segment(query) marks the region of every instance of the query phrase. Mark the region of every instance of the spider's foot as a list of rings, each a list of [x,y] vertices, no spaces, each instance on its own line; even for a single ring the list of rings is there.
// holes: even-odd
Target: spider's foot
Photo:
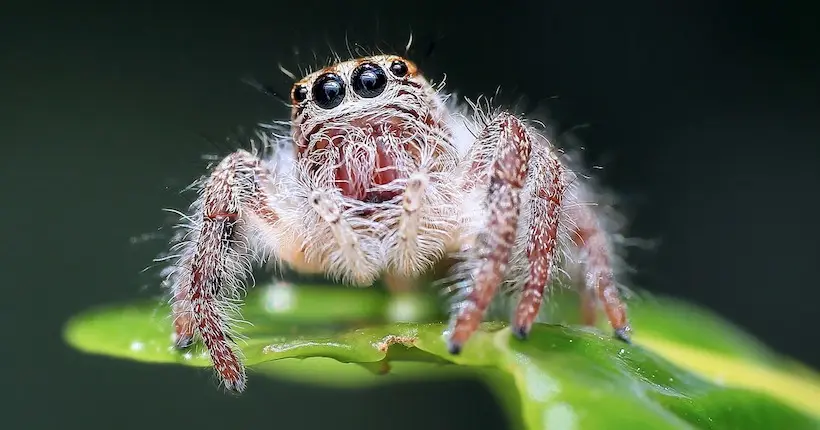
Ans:
[[[175,334],[174,339],[174,346],[178,349],[183,350],[188,348],[192,345],[194,340],[192,335],[180,334]]]
[[[225,388],[230,392],[234,394],[239,394],[243,392],[246,388],[247,384],[244,375],[242,377],[237,379],[231,380],[225,380],[224,383]]]
[[[520,326],[513,326],[512,331],[516,338],[517,338],[522,341],[527,339],[531,330],[531,327],[527,327],[527,326],[522,325]]]
[[[631,334],[632,330],[630,325],[626,325],[622,327],[615,329],[614,334],[616,338],[628,344],[632,344],[631,338]]]
[[[461,353],[462,349],[462,343],[453,341],[448,339],[447,344],[447,348],[448,352],[452,355],[458,355]]]

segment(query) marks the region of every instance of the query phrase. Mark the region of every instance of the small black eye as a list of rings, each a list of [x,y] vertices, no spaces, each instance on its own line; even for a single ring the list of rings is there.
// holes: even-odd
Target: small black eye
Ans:
[[[404,77],[408,73],[408,69],[407,65],[404,61],[398,60],[394,60],[390,66],[390,70],[395,76],[400,77]]]
[[[321,76],[316,80],[313,86],[313,99],[317,106],[324,109],[330,109],[334,108],[340,104],[344,98],[346,92],[343,80],[337,74],[329,73]]]
[[[352,85],[355,92],[361,96],[367,98],[375,97],[382,93],[386,87],[387,79],[385,72],[377,65],[370,63],[364,63],[357,67],[352,74]]]
[[[292,97],[293,101],[297,104],[301,103],[306,100],[308,95],[308,88],[302,85],[298,85],[293,88],[292,93]]]

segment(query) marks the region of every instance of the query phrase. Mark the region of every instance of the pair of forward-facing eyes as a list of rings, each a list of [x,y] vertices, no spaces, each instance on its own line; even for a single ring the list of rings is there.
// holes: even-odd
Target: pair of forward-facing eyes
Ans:
[[[314,82],[310,89],[304,85],[298,84],[293,88],[291,96],[294,104],[301,104],[310,99],[317,106],[323,109],[332,109],[342,103],[346,93],[345,81],[336,73],[329,72],[321,75]],[[372,62],[365,62],[356,67],[351,75],[351,86],[354,92],[364,98],[374,98],[381,94],[385,89],[388,81],[386,71],[379,65]],[[408,73],[408,66],[404,61],[396,60],[389,65],[390,74],[398,78],[405,77]]]

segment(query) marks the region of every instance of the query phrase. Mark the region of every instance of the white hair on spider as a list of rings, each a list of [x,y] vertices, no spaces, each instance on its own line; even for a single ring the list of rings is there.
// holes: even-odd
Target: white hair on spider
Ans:
[[[517,300],[512,315],[513,331],[525,339],[547,294],[563,272],[580,293],[585,324],[594,324],[598,309],[603,309],[617,337],[628,342],[630,327],[616,278],[619,262],[611,218],[586,179],[535,123],[494,106],[489,99],[461,102],[427,80],[410,60],[394,55],[374,55],[330,64],[296,81],[290,94],[291,120],[275,122],[259,129],[253,151],[237,151],[224,158],[196,186],[200,195],[185,214],[166,258],[166,284],[170,291],[177,347],[186,348],[197,338],[203,341],[221,381],[231,390],[241,393],[247,384],[245,370],[231,330],[239,314],[240,294],[252,267],[272,261],[303,273],[319,273],[351,285],[368,286],[381,277],[396,290],[415,283],[424,274],[448,269],[443,279],[447,290],[453,292],[452,322],[445,334],[451,354],[458,354],[477,328],[498,293],[514,292]]]

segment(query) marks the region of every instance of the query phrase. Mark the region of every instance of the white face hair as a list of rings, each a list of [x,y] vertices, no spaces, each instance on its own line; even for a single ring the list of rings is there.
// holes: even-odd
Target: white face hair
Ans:
[[[367,202],[381,202],[401,196],[403,185],[396,179],[406,180],[414,172],[440,172],[454,169],[458,155],[453,145],[451,131],[447,124],[448,112],[439,95],[409,61],[393,56],[378,56],[344,62],[311,74],[295,84],[292,93],[292,131],[300,169],[308,175],[313,188],[339,189],[344,198]]]
[[[218,376],[228,389],[239,392],[246,387],[246,374],[229,322],[237,320],[237,300],[252,267],[272,260],[304,273],[321,273],[350,285],[368,286],[381,277],[391,290],[415,288],[423,274],[445,272],[449,290],[455,291],[450,328],[444,333],[451,353],[458,354],[485,315],[497,292],[514,292],[518,298],[511,327],[516,335],[525,339],[551,286],[562,273],[569,276],[581,295],[585,324],[594,324],[598,309],[603,309],[617,337],[628,342],[631,330],[615,279],[618,259],[607,219],[582,175],[576,174],[551,142],[523,119],[502,110],[481,109],[474,103],[459,105],[427,81],[412,62],[398,56],[379,55],[342,62],[312,73],[293,85],[290,136],[260,131],[265,148],[264,156],[240,150],[224,158],[199,184],[200,196],[184,218],[185,224],[169,251],[166,285],[170,289],[177,348],[187,348],[198,338],[206,345]]]

